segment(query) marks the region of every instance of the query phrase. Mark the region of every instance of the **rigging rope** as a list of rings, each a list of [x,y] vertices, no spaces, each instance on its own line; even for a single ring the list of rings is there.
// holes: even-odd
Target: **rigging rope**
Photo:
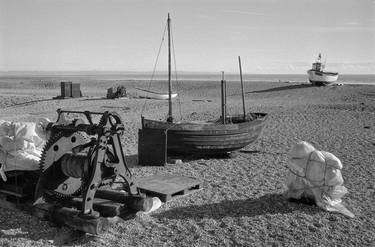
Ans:
[[[175,51],[173,35],[172,30],[173,30],[171,27],[171,37],[172,45],[173,57],[174,63],[175,75],[177,88],[176,90],[177,94],[179,90],[178,89],[180,85],[178,84],[180,84],[177,77],[177,68],[176,64]],[[180,95],[178,93],[177,99],[178,97],[179,108],[180,118],[182,121],[182,117],[181,104]]]
[[[149,91],[151,87],[151,84],[153,80],[155,74],[156,68],[158,61],[162,46],[162,45],[164,41],[165,35],[167,28],[167,22],[166,25],[165,25],[163,33],[161,42],[159,48],[156,60],[154,65],[153,70],[150,81],[149,80],[148,89]],[[141,116],[143,116],[143,112],[144,112],[147,101],[147,97],[143,105],[141,113]]]

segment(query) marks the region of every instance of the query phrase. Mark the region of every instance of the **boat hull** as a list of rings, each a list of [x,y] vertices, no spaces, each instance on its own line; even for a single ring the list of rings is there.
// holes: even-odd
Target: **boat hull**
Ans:
[[[223,124],[216,122],[200,122],[178,123],[170,123],[146,119],[142,119],[142,127],[143,129],[159,131],[161,130],[165,130],[167,138],[167,151],[169,155],[193,154],[198,155],[216,155],[223,154],[240,149],[252,143],[258,138],[262,131],[267,114],[263,113],[253,113],[249,114],[246,121],[239,117],[235,117],[229,118],[234,122],[223,125]]]
[[[338,73],[334,72],[326,72],[314,70],[308,70],[307,72],[309,77],[309,81],[314,85],[324,86],[329,85],[330,85],[336,82],[338,78]]]

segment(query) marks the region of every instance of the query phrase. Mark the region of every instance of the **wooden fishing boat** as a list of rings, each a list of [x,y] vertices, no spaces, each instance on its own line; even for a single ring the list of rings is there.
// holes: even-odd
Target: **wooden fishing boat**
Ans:
[[[267,113],[252,113],[246,115],[246,120],[243,119],[243,116],[231,117],[227,117],[227,124],[223,124],[220,122],[181,122],[171,123],[152,120],[142,118],[142,128],[150,130],[165,130],[167,138],[167,154],[188,154],[211,155],[215,155],[222,154],[243,148],[256,140],[259,136],[262,130]]]
[[[155,99],[161,100],[165,100],[169,99],[169,94],[167,93],[162,93],[149,90],[138,88],[134,88],[138,91],[137,92],[138,97],[142,98]],[[172,99],[177,97],[178,94],[176,93],[172,93],[171,96]]]
[[[315,63],[312,64],[312,69],[308,70],[307,72],[309,77],[309,81],[314,85],[321,86],[325,86],[330,85],[336,82],[338,78],[338,73],[336,72],[332,72],[324,71],[326,63],[327,62],[322,63],[321,60],[321,55],[319,52],[319,55]]]
[[[267,114],[265,113],[250,113],[246,114],[245,107],[242,78],[241,63],[239,58],[242,90],[243,108],[243,114],[239,116],[228,116],[226,113],[226,83],[223,76],[221,83],[221,107],[222,113],[220,118],[215,121],[201,121],[179,122],[174,121],[172,114],[171,72],[170,19],[168,14],[167,24],[168,30],[168,54],[169,58],[168,63],[169,109],[166,121],[158,121],[141,117],[142,123],[142,127],[139,132],[143,139],[139,141],[139,145],[147,145],[155,141],[155,136],[162,136],[157,133],[163,133],[166,139],[165,142],[158,142],[158,144],[165,143],[168,155],[179,155],[183,154],[202,155],[218,155],[240,149],[255,141],[261,133]]]

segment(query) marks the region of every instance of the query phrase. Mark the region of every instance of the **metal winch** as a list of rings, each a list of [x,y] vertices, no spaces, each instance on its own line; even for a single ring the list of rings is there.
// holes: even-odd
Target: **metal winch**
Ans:
[[[104,113],[84,111],[65,111],[59,109],[57,123],[50,123],[47,127],[50,137],[44,148],[40,164],[40,169],[41,173],[36,187],[35,198],[37,204],[40,199],[49,201],[60,202],[72,197],[77,196],[82,198],[81,216],[90,217],[99,217],[98,213],[93,210],[93,202],[96,191],[101,187],[115,183],[121,183],[121,189],[126,191],[128,197],[134,202],[129,207],[135,207],[140,210],[151,207],[149,200],[141,195],[126,164],[119,136],[123,135],[124,129],[120,116],[116,113],[112,112],[104,112]],[[65,120],[67,114],[77,114],[83,116],[83,118],[77,118],[70,121]],[[97,124],[93,122],[93,115],[99,115],[100,119]]]

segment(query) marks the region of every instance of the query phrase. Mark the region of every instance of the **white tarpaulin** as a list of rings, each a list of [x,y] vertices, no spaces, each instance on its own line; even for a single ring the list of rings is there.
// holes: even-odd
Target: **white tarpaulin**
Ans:
[[[50,120],[42,118],[35,123],[29,122],[18,122],[0,121],[0,174],[3,180],[6,181],[5,172],[15,170],[38,170],[42,151],[46,141],[46,133],[45,129]]]
[[[313,199],[318,206],[328,211],[338,212],[350,217],[355,217],[352,213],[343,206],[341,198],[347,193],[347,189],[343,185],[344,181],[341,173],[342,165],[341,161],[334,155],[328,152],[316,150],[310,143],[304,142],[302,141],[293,146],[289,153],[290,162],[287,164],[290,171],[286,182],[288,189],[287,194],[287,198],[300,199],[303,197]]]

